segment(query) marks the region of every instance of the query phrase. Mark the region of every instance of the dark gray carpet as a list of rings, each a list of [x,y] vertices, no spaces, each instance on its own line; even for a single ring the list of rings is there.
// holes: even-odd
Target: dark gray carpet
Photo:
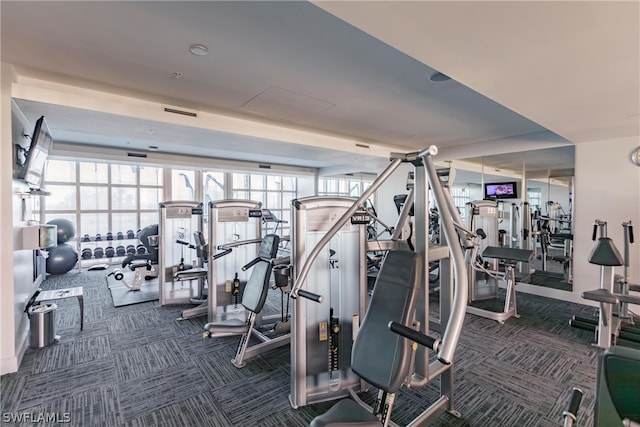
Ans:
[[[157,278],[144,281],[139,290],[133,290],[123,285],[121,281],[117,281],[113,276],[106,276],[105,273],[106,282],[112,298],[114,307],[119,307],[153,301],[157,301],[159,298],[159,281]],[[125,273],[125,280],[131,285],[135,273],[130,271]]]
[[[160,307],[156,301],[115,308],[104,279],[105,272],[74,272],[52,277],[43,283],[44,290],[83,285],[85,301],[85,328],[80,332],[78,306],[76,300],[61,300],[56,314],[60,343],[38,350],[27,350],[19,372],[0,377],[0,413],[69,414],[71,426],[266,426],[306,426],[314,416],[330,408],[331,402],[293,410],[289,405],[289,350],[283,347],[249,360],[245,368],[238,370],[228,362],[234,355],[238,338],[203,339],[201,333],[206,317],[177,322],[182,306]],[[518,293],[518,308],[522,318],[508,320],[503,324],[468,314],[456,357],[456,378],[455,407],[462,415],[461,420],[447,414],[437,419],[436,426],[559,426],[562,421],[561,413],[573,385],[586,391],[578,421],[578,425],[591,425],[596,366],[596,351],[589,344],[593,334],[568,327],[568,320],[572,314],[591,315],[596,311],[592,308]],[[400,391],[391,418],[400,425],[406,424],[438,397],[438,380],[424,387]],[[276,313],[280,307],[280,291],[270,291],[268,310]],[[371,402],[374,389],[362,397]]]

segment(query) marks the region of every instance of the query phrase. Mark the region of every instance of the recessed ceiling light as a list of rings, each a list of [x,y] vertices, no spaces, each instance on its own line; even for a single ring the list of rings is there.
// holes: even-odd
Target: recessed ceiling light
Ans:
[[[148,135],[152,135],[156,132],[152,129],[148,129],[147,131],[146,129],[146,134]]]
[[[208,49],[205,45],[201,44],[193,44],[189,47],[189,51],[193,54],[197,56],[204,56],[208,54]]]
[[[436,72],[429,77],[429,81],[434,82],[442,82],[447,81],[452,79],[448,76],[440,72]]]

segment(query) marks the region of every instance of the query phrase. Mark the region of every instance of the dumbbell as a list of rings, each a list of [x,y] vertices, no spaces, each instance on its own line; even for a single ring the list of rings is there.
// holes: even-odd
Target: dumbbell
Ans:
[[[99,234],[96,234],[95,239],[95,241],[102,241],[102,237],[101,234],[97,233]]]
[[[88,234],[86,234],[82,237],[81,241],[84,242],[89,242],[90,240],[90,238]]]
[[[113,236],[112,232],[107,232],[106,235],[106,240],[113,240]]]
[[[122,232],[117,232],[116,237],[117,240],[123,240],[124,238],[124,236]]]
[[[135,232],[134,234],[133,230],[127,230],[126,235],[127,235],[127,239],[134,239],[135,237]]]
[[[92,254],[92,249],[90,248],[84,248],[81,253],[81,258],[84,260],[91,259],[93,255]]]
[[[95,258],[103,258],[104,256],[104,249],[101,247],[96,247],[93,252]]]
[[[131,255],[136,254],[136,250],[135,246],[131,245],[127,245],[126,249],[126,253]]]
[[[142,255],[146,253],[146,247],[144,245],[140,244],[136,247],[136,253]]]
[[[126,250],[124,246],[120,245],[115,248],[117,256],[125,256],[126,252]]]
[[[115,249],[111,246],[109,246],[105,248],[105,256],[108,258],[113,258],[115,255]]]

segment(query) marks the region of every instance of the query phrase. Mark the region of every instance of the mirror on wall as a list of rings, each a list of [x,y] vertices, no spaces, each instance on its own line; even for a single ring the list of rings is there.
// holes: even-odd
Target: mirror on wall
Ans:
[[[491,245],[531,250],[533,254],[530,264],[518,263],[516,275],[518,282],[568,291],[572,290],[572,269],[574,200],[573,177],[575,149],[572,145],[555,148],[465,159],[460,163],[475,166],[473,171],[457,171],[456,181],[452,187],[454,198],[466,190],[469,200],[460,199],[455,202],[460,209],[467,202],[490,197],[495,198],[497,209],[498,235],[486,237],[483,246]],[[472,226],[472,211],[461,209],[466,225]],[[511,188],[510,192],[506,191],[503,187]],[[494,194],[497,189],[500,195]]]

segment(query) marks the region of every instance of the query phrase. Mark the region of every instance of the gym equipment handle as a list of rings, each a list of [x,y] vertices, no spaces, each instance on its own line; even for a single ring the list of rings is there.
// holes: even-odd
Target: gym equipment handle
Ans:
[[[305,290],[299,289],[297,293],[298,296],[314,301],[320,303],[324,301],[324,297],[320,295],[310,292]]]
[[[595,224],[593,225],[592,240],[593,241],[597,240],[596,239],[598,226],[599,225]]]
[[[212,259],[215,260],[220,258],[232,252],[232,249],[227,249],[222,252],[219,253],[212,256]]]
[[[583,396],[583,392],[578,388],[574,387],[572,391],[571,397],[569,403],[567,407],[562,414],[564,418],[564,423],[565,427],[571,426],[576,419],[578,410]]]
[[[254,265],[258,263],[261,259],[260,257],[257,257],[242,267],[242,271],[245,271],[250,268]]]
[[[189,242],[177,239],[176,242],[176,243],[187,246],[191,249],[195,249],[197,247]]]
[[[411,340],[421,345],[434,351],[438,351],[440,340],[421,333],[415,330],[405,326],[399,323],[394,321],[389,321],[388,326],[389,330],[395,333]]]

